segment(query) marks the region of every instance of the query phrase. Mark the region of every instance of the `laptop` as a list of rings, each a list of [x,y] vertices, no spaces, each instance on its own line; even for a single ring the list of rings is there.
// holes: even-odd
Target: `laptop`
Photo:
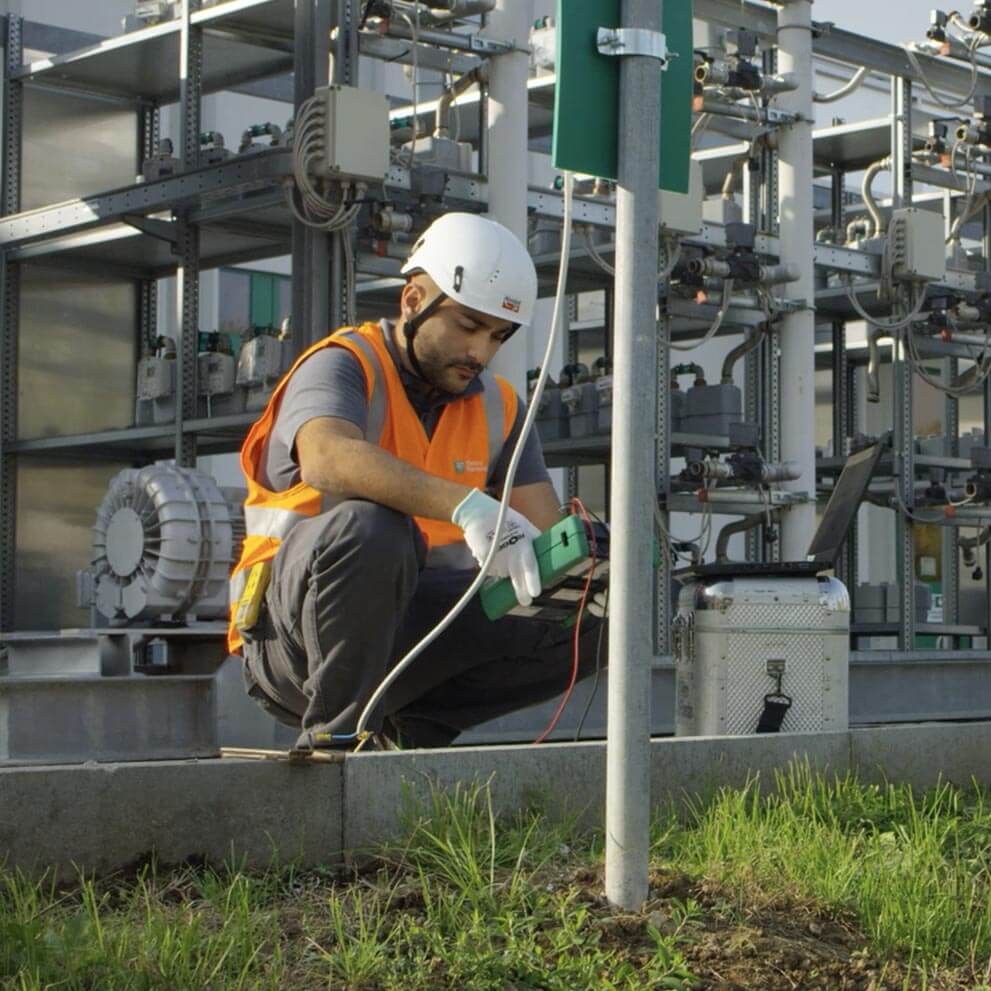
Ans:
[[[886,445],[877,443],[849,456],[832,492],[821,520],[804,561],[768,562],[764,563],[736,562],[715,563],[695,565],[675,571],[673,576],[680,581],[706,577],[812,577],[833,568]]]

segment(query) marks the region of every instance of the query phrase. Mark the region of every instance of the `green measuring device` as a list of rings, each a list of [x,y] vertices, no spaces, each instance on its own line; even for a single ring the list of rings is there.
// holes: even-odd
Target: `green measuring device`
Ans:
[[[581,597],[589,571],[593,564],[587,526],[579,515],[570,515],[533,540],[544,593],[529,607],[520,607],[510,579],[499,579],[485,586],[480,593],[484,612],[491,621],[512,612],[533,617],[572,619]],[[603,527],[601,533],[596,530],[596,556],[594,580],[602,581],[608,572],[608,539],[606,531]]]

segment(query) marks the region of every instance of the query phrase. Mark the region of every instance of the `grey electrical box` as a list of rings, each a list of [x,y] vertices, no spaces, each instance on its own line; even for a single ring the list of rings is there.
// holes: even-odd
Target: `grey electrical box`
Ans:
[[[571,438],[581,438],[596,434],[598,430],[599,393],[594,382],[586,381],[571,386],[561,391],[561,402],[569,422],[569,433]]]
[[[658,221],[662,230],[673,233],[688,234],[698,234],[703,228],[703,207],[704,193],[702,167],[700,163],[692,159],[689,164],[689,188],[687,193],[679,193],[661,188],[658,193]]]
[[[717,384],[715,385],[697,385],[688,390],[680,425],[680,430],[686,433],[721,436],[728,436],[731,424],[742,422],[742,395],[739,388],[731,384]]]
[[[899,280],[917,282],[941,281],[946,275],[946,257],[944,219],[942,214],[911,207],[893,211],[888,229],[889,247],[892,275]]]
[[[390,160],[389,104],[386,95],[374,91],[336,85],[332,85],[317,91],[325,101],[323,174],[331,178],[382,181],[388,172]]]

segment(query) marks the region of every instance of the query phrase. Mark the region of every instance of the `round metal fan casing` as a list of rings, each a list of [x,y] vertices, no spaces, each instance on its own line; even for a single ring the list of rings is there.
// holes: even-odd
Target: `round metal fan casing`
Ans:
[[[98,611],[113,623],[163,620],[214,619],[225,618],[228,610],[228,578],[243,541],[244,525],[240,491],[220,488],[210,476],[196,470],[164,464],[122,471],[113,478],[97,513],[92,564],[95,583],[93,603]]]

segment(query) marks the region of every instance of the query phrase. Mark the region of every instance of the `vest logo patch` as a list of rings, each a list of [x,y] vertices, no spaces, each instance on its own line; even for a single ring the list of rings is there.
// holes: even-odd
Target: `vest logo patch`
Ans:
[[[506,296],[503,301],[502,308],[514,313],[519,313],[521,306],[521,301],[512,297]]]
[[[487,466],[482,462],[478,460],[467,460],[469,461],[455,460],[453,464],[454,471],[459,474],[468,473],[480,473],[485,472]]]

